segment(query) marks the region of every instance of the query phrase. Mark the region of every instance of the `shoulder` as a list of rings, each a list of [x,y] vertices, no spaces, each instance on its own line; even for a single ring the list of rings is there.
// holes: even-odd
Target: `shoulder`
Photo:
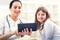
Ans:
[[[55,25],[55,24],[51,19],[47,19],[45,22],[45,25]]]
[[[53,30],[56,25],[52,20],[48,19],[47,19],[44,24],[44,28],[46,29]]]
[[[50,28],[53,29],[59,27],[55,22],[50,19],[47,19],[44,25],[44,27],[46,27],[50,29]]]
[[[4,16],[0,18],[0,24],[5,24],[6,18],[8,16]]]
[[[0,22],[3,22],[5,20],[5,16],[4,16],[0,18]]]

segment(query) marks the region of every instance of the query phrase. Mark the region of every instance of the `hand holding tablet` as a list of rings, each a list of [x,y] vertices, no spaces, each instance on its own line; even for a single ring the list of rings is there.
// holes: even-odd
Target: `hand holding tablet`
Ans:
[[[37,23],[24,23],[22,24],[18,24],[18,32],[22,32],[22,30],[25,30],[23,29],[28,28],[28,30],[29,32],[32,27],[32,31],[36,31],[37,27]]]

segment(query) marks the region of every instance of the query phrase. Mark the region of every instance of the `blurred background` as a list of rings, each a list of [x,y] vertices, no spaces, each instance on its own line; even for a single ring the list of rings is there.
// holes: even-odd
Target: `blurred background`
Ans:
[[[35,13],[37,9],[39,6],[43,6],[46,7],[50,14],[51,18],[56,24],[60,26],[60,0],[21,0],[22,4],[22,8],[20,16],[19,16],[24,23],[29,23],[34,22]],[[10,12],[9,7],[9,3],[13,0],[0,0],[0,18],[1,18],[9,14]]]

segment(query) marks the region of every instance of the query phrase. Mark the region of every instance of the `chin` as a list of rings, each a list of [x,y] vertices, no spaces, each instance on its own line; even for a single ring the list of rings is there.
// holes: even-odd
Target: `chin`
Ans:
[[[15,15],[15,17],[18,17],[18,15]]]
[[[39,22],[44,22],[40,20]]]
[[[15,14],[15,16],[19,16],[19,14]]]

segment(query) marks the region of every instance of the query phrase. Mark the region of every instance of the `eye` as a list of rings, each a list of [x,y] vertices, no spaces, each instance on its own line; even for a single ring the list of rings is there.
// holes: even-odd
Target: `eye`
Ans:
[[[18,8],[16,7],[15,5],[14,9]]]
[[[21,9],[21,7],[19,7],[15,6],[14,9],[18,9],[16,8]]]
[[[43,17],[45,14],[42,14]]]
[[[21,7],[18,7],[18,9],[21,9]]]
[[[37,15],[40,16],[39,12]]]

